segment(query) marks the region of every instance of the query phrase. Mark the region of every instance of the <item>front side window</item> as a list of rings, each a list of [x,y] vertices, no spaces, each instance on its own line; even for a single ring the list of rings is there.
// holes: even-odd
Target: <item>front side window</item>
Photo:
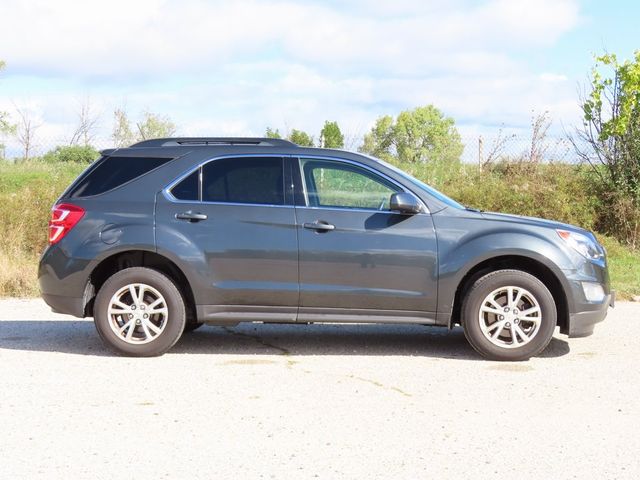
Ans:
[[[314,207],[333,207],[384,210],[388,210],[391,195],[402,190],[392,183],[364,168],[343,162],[329,160],[301,159],[301,168],[303,175],[308,205]]]
[[[284,205],[284,171],[282,158],[260,157],[243,157],[239,158],[228,158],[211,161],[203,166],[202,173],[202,201],[215,202],[278,205]]]

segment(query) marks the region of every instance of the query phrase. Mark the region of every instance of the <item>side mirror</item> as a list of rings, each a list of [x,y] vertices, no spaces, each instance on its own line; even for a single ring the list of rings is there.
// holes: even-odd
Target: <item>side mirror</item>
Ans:
[[[390,210],[408,214],[414,214],[419,213],[423,210],[420,202],[412,193],[404,192],[399,192],[391,195],[390,200]]]

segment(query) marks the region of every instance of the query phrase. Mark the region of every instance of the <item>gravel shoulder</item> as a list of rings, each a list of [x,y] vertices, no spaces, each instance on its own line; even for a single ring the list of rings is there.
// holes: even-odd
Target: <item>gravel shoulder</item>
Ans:
[[[466,342],[462,331],[416,326],[359,325],[243,325],[235,328],[205,327],[184,337],[169,353],[160,358],[137,359],[112,356],[101,344],[92,322],[54,314],[39,300],[0,299],[0,478],[219,478],[327,478],[407,479],[426,478],[536,478],[638,478],[640,474],[640,391],[638,325],[640,321],[640,303],[619,303],[591,337],[576,340],[557,334],[543,355],[526,362],[500,363],[481,360]]]

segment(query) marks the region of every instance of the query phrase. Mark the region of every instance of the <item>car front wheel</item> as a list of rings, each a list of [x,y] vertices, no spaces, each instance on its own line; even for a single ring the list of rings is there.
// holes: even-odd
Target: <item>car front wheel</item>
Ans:
[[[155,356],[163,354],[175,344],[184,330],[186,317],[184,301],[175,284],[165,275],[155,270],[142,267],[132,267],[120,271],[111,276],[100,289],[96,297],[94,308],[94,321],[98,332],[106,345],[118,353],[133,356]]]
[[[475,350],[488,359],[514,361],[525,360],[542,352],[551,340],[557,321],[557,311],[553,297],[546,286],[535,276],[519,270],[499,270],[483,276],[476,281],[466,295],[462,308],[462,323],[466,337]]]

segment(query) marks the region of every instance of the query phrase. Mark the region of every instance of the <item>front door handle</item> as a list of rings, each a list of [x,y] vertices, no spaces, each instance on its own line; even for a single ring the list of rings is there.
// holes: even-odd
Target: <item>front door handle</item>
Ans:
[[[330,231],[335,230],[335,226],[324,221],[316,221],[312,223],[304,223],[303,226],[304,228],[314,230],[319,232]]]
[[[190,211],[179,213],[175,215],[176,219],[182,220],[186,220],[192,222],[196,222],[205,220],[209,217],[206,214]]]

